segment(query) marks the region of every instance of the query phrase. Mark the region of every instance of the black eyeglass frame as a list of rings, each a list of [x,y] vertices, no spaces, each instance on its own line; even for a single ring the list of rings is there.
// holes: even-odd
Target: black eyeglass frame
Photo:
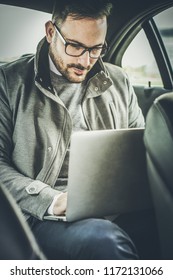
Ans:
[[[61,33],[59,29],[55,23],[53,23],[54,26],[56,31],[61,39],[61,40],[63,43],[65,47],[65,53],[70,56],[75,57],[79,57],[83,55],[84,53],[88,51],[89,53],[90,58],[94,59],[98,59],[99,57],[103,57],[105,55],[109,48],[108,47],[106,41],[105,44],[101,47],[86,47],[80,44],[75,44],[74,42],[74,44],[67,41],[65,39]],[[80,55],[73,55],[68,53],[67,50],[68,45],[72,45],[75,46],[75,45],[79,46],[84,49],[81,53]],[[94,49],[100,49],[101,51],[100,55],[96,57],[91,56],[91,51]]]

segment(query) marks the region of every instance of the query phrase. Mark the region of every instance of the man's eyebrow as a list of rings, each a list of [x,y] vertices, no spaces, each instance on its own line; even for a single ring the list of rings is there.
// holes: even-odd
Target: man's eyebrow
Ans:
[[[72,39],[66,38],[64,38],[68,41],[67,42],[76,44],[86,48],[90,48],[101,47],[105,44],[103,43],[102,43],[89,47],[84,44],[83,43]]]

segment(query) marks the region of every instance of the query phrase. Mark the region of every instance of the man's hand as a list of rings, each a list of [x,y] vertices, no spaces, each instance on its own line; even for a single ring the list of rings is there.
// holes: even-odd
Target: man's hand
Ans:
[[[66,192],[62,194],[57,198],[57,199],[54,205],[53,210],[53,214],[56,215],[64,215],[66,211],[67,203],[67,192]]]

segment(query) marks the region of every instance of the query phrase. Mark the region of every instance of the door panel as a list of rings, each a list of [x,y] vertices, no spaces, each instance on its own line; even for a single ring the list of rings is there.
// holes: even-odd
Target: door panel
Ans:
[[[156,98],[165,93],[170,91],[160,87],[150,87],[138,86],[134,86],[135,93],[136,93],[139,105],[142,110],[144,117],[146,118],[147,113],[150,107],[155,99]]]

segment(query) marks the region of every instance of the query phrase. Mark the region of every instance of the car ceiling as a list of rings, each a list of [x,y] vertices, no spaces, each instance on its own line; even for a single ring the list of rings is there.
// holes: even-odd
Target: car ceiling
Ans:
[[[52,11],[55,0],[24,0],[26,1],[20,0],[0,0],[0,4],[2,4],[16,6],[27,8],[28,8],[45,12],[51,13]]]
[[[119,8],[118,9],[120,8],[125,14],[131,12],[131,11],[142,10],[145,8],[155,6],[160,6],[161,3],[165,4],[165,5],[169,3],[173,3],[173,0],[144,0],[146,1],[140,0],[110,0],[116,5],[114,6]],[[0,3],[3,4],[17,6],[33,9],[38,10],[45,12],[51,13],[54,3],[57,0],[24,0],[26,1],[20,0],[0,0]]]

